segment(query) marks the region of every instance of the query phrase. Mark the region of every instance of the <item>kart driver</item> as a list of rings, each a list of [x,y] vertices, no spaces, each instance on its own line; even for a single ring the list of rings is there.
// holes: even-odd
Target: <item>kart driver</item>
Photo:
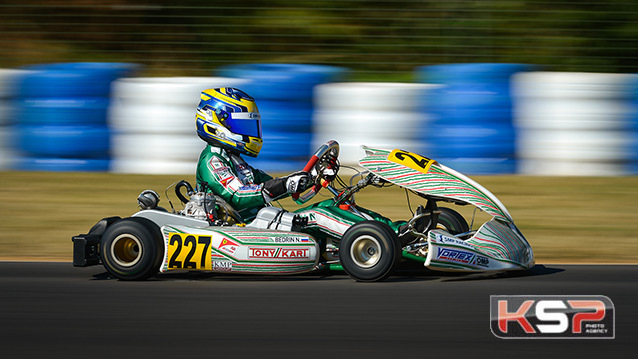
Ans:
[[[273,178],[260,170],[255,169],[245,162],[241,155],[257,157],[262,146],[261,118],[254,99],[243,91],[235,88],[216,88],[203,91],[196,115],[197,132],[199,137],[208,144],[199,157],[196,174],[196,180],[199,187],[205,182],[211,192],[219,196],[237,210],[245,222],[251,221],[262,207],[267,206],[271,201],[304,191],[313,185],[311,176],[308,172],[300,171],[281,178]],[[340,238],[350,226],[357,222],[369,219],[385,222],[398,232],[399,227],[406,222],[394,222],[374,212],[358,207],[360,213],[369,218],[364,218],[352,212],[335,207],[330,199],[313,205],[299,212],[309,220],[304,230],[313,233],[319,230],[321,234]],[[333,168],[324,168],[326,176],[337,174]]]

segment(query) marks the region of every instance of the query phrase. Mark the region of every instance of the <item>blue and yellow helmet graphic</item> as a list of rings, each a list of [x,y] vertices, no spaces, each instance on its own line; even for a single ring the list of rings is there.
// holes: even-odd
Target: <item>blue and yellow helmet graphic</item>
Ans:
[[[201,93],[201,99],[197,109],[196,118],[197,132],[199,137],[211,145],[224,148],[254,157],[258,155],[262,147],[261,118],[255,100],[243,91],[235,88],[217,88],[206,90]]]

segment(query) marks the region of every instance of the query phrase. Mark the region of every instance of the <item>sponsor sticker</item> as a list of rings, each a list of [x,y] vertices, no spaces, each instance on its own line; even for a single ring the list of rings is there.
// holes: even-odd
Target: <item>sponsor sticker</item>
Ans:
[[[450,237],[443,235],[437,232],[435,237],[436,241],[441,243],[448,244],[456,245],[466,247],[472,247],[469,245],[465,242],[457,238]]]
[[[222,167],[224,168],[215,169],[213,172],[217,179],[225,185],[228,181],[235,177],[234,176],[228,167]]]
[[[476,257],[475,264],[479,266],[485,267],[489,267],[490,260],[489,259],[489,258],[483,256],[477,255]]]
[[[438,247],[437,257],[438,259],[452,261],[461,263],[466,264],[470,264],[473,260],[475,255],[474,253]]]
[[[270,237],[271,240],[276,243],[308,243],[310,239],[303,237]]]
[[[209,162],[209,166],[214,170],[221,170],[228,167],[216,157],[213,157]]]
[[[220,244],[218,249],[221,251],[225,252],[225,253],[233,255],[239,246],[238,244],[231,240],[227,238],[223,238]]]
[[[558,295],[554,296],[538,295],[491,295],[490,300],[490,327],[492,332],[496,337],[506,339],[615,339],[615,310],[611,299],[605,296],[597,295]]]
[[[309,248],[272,248],[250,247],[249,250],[249,258],[259,258],[266,259],[270,258],[277,259],[309,259]]]
[[[232,271],[232,262],[228,261],[213,261],[212,264],[212,270],[215,271],[228,272]]]

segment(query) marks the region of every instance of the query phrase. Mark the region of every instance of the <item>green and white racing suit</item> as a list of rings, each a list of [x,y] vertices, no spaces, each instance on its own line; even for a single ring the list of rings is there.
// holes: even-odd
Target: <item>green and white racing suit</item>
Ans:
[[[239,212],[245,222],[249,222],[254,219],[258,211],[272,201],[280,198],[271,198],[264,188],[275,179],[262,171],[253,168],[244,161],[239,155],[218,147],[208,145],[202,152],[197,165],[196,180],[198,184],[207,183],[210,191],[219,196]],[[405,221],[395,222],[372,211],[357,206],[360,215],[351,210],[345,210],[335,206],[332,198],[295,211],[299,215],[308,219],[308,223],[302,231],[312,235],[316,238],[326,240],[330,238],[338,242],[347,229],[357,222],[368,220],[373,220],[387,223],[396,232]]]
[[[202,152],[198,161],[196,176],[197,185],[207,181],[209,189],[215,194],[219,196],[237,210],[244,220],[248,222],[254,218],[259,210],[268,203],[269,198],[263,194],[263,184],[273,178],[269,175],[248,165],[239,155],[218,147],[208,145]]]

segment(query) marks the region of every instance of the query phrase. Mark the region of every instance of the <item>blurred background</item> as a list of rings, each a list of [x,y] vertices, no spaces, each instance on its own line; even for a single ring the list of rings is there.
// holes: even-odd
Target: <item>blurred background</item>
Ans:
[[[262,115],[264,146],[258,159],[248,159],[253,166],[272,173],[284,173],[301,169],[313,151],[330,138],[341,142],[341,164],[355,164],[362,156],[361,145],[408,149],[475,177],[502,199],[533,246],[539,261],[636,262],[636,216],[638,155],[638,2],[631,0],[488,1],[370,0],[246,0],[241,2],[184,0],[178,2],[163,0],[0,0],[0,258],[70,258],[70,237],[90,227],[99,218],[136,212],[135,197],[144,188],[155,188],[163,197],[165,186],[184,178],[192,181],[197,159],[204,145],[195,132],[195,109],[203,89],[226,86],[238,87],[255,97]],[[358,203],[399,220],[408,215],[403,192],[389,190],[359,196]]]
[[[255,97],[262,113],[265,145],[254,165],[268,171],[288,171],[300,168],[312,151],[327,139],[337,139],[342,145],[342,163],[353,164],[362,154],[359,145],[397,147],[414,151],[470,174],[590,175],[626,175],[638,172],[638,79],[634,73],[638,70],[638,2],[625,0],[597,1],[433,1],[411,0],[377,1],[350,0],[328,1],[196,1],[98,0],[40,1],[1,1],[0,7],[0,169],[60,171],[110,171],[118,173],[194,173],[194,163],[203,144],[195,135],[194,112],[201,89],[224,86],[240,87]]]

